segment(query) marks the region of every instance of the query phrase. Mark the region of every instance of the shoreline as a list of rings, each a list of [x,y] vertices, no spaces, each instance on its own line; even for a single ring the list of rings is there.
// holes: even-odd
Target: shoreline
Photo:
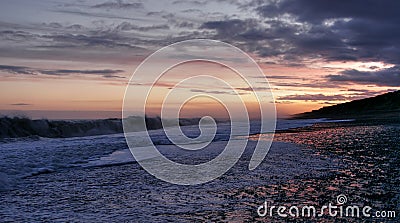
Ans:
[[[398,210],[400,197],[399,158],[399,145],[397,141],[400,137],[400,125],[374,125],[367,123],[360,125],[353,123],[331,123],[327,122],[284,132],[276,133],[272,147],[263,163],[253,171],[246,170],[253,151],[246,150],[239,162],[230,170],[219,178],[209,183],[193,186],[184,186],[174,185],[158,180],[146,172],[136,163],[130,163],[90,167],[69,168],[30,177],[18,182],[18,188],[2,192],[1,213],[5,220],[30,221],[80,221],[84,220],[90,222],[101,220],[106,221],[170,221],[191,222],[195,220],[202,221],[263,221],[267,220],[280,221],[286,220],[279,217],[263,218],[257,216],[257,208],[266,201],[279,205],[298,205],[311,204],[320,205],[335,201],[338,194],[345,194],[349,199],[349,204],[368,204],[376,210]],[[104,140],[99,144],[110,151],[110,140]],[[333,218],[317,218],[322,222],[331,222]],[[200,158],[207,159],[211,154],[204,152]],[[119,137],[120,142],[114,142],[118,146],[122,145],[123,137]],[[88,148],[97,148],[87,143]],[[181,157],[182,162],[189,157]],[[298,218],[287,218],[294,221]]]

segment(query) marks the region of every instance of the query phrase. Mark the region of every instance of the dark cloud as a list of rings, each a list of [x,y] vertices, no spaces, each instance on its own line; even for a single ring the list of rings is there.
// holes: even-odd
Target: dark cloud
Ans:
[[[254,52],[263,57],[278,56],[285,63],[301,64],[304,58],[317,58],[329,61],[381,61],[394,64],[400,64],[400,24],[399,1],[360,1],[294,0],[282,0],[267,3],[263,1],[254,1],[250,2],[251,7],[243,7],[247,10],[253,8],[262,17],[258,19],[225,19],[205,22],[200,28],[215,30],[215,37],[235,44],[250,52]]]
[[[140,46],[148,44],[151,41],[144,39],[138,38],[134,36],[125,34],[119,32],[120,30],[116,28],[109,29],[105,28],[104,30],[100,29],[96,30],[87,30],[80,32],[71,32],[67,29],[63,29],[63,32],[45,32],[40,34],[27,31],[13,30],[6,30],[0,31],[0,40],[14,44],[12,48],[15,52],[19,46],[27,50],[25,44],[29,44],[29,50],[34,47],[41,48],[68,48],[79,47],[80,50],[83,47],[94,49],[96,47],[117,48],[136,49],[141,48]],[[163,26],[158,26],[154,27],[150,26],[151,27],[137,27],[138,30],[147,31],[145,30],[167,28]],[[2,43],[3,47],[8,47],[3,44]]]
[[[143,3],[139,2],[130,3],[122,1],[123,0],[115,0],[117,1],[112,1],[106,2],[92,6],[92,8],[110,9],[124,9],[139,8],[143,8]]]
[[[210,90],[194,89],[189,90],[192,92],[198,93],[213,94],[234,94],[234,92],[223,91],[215,90]]]
[[[256,29],[258,26],[258,21],[254,19],[248,19],[244,20],[236,19],[230,19],[232,20],[210,21],[206,22],[202,24],[200,28],[205,29],[213,29],[217,31],[217,36],[224,39],[229,38],[234,39],[232,40],[239,39],[248,39],[257,40],[261,38],[265,38],[266,34],[262,33],[258,33]],[[248,34],[248,32],[252,32],[252,34]]]
[[[332,83],[328,81],[314,80],[310,80],[312,81],[302,82],[297,82],[289,81],[291,82],[285,81],[269,81],[270,84],[274,86],[285,87],[305,88],[322,88],[320,89],[327,88],[335,88],[340,86],[340,84],[336,83]]]
[[[244,87],[242,88],[235,88],[238,90],[253,92],[260,91],[267,91],[272,89],[268,87]]]
[[[133,30],[144,31],[159,30],[163,30],[171,28],[166,24],[157,25],[147,26],[138,26],[128,22],[123,22],[117,26],[116,29],[126,31]]]
[[[52,53],[57,48],[69,50],[81,51],[81,55],[87,49],[92,51],[107,48],[110,50],[116,50],[123,49],[127,50],[132,49],[146,51],[151,50],[156,46],[162,46],[167,43],[192,38],[196,34],[188,33],[173,36],[167,35],[163,31],[171,29],[168,24],[159,24],[139,26],[127,21],[118,23],[106,24],[103,23],[97,24],[93,27],[87,27],[77,24],[72,25],[57,23],[48,23],[36,24],[42,28],[38,29],[32,26],[16,27],[9,26],[2,28],[0,25],[0,48],[3,52],[8,51],[16,52],[20,50],[25,51],[37,49],[38,55],[43,53],[43,49],[48,49],[47,53]],[[24,57],[25,53],[19,56]]]
[[[342,101],[347,100],[350,98],[343,95],[333,95],[315,94],[307,94],[299,95],[295,94],[297,95],[290,95],[278,97],[278,100],[287,100],[294,101],[292,100],[299,101],[297,100],[304,101]]]
[[[104,78],[124,78],[126,77],[115,75],[124,72],[123,70],[114,70],[110,69],[96,70],[87,70],[65,69],[39,69],[22,66],[21,66],[0,65],[0,71],[5,71],[3,72],[11,74],[28,75],[45,75],[58,76],[81,75],[95,75],[100,76]]]
[[[207,4],[207,1],[201,1],[195,0],[191,1],[185,0],[176,0],[171,4],[176,4],[174,5],[179,4],[177,5],[182,4],[188,4],[198,6],[202,6]]]
[[[276,56],[281,56],[285,62],[289,61],[293,63],[300,59],[303,56],[312,54],[316,54],[316,47],[324,48],[337,47],[341,44],[335,39],[330,32],[315,28],[308,33],[300,33],[302,28],[300,25],[277,20],[273,21],[264,22],[254,19],[247,19],[243,20],[239,19],[230,19],[232,20],[210,21],[205,23],[199,28],[216,30],[215,37],[237,45],[238,44],[247,51],[254,52],[263,57]]]
[[[227,19],[229,20],[211,21],[203,23],[199,29],[216,30],[212,38],[220,39],[233,44],[248,52],[253,52],[263,57],[272,56],[276,56],[285,53],[290,47],[282,37],[283,37],[281,33],[290,32],[291,27],[284,27],[286,28],[276,26],[267,28],[262,26],[262,22],[255,19]]]
[[[19,30],[1,30],[0,33],[0,39],[4,40],[2,41],[20,42],[27,41],[31,41],[34,39],[39,37],[39,35],[30,32]]]
[[[301,77],[296,76],[282,75],[272,75],[266,74],[266,76],[265,77],[253,76],[252,77],[252,78],[263,79],[284,79],[282,80],[287,79],[304,79]]]
[[[48,23],[41,23],[41,28],[49,28],[57,30],[72,30],[76,31],[85,30],[85,27],[79,24],[68,25],[66,26],[60,23],[55,22],[52,22]]]
[[[395,67],[380,70],[376,71],[361,71],[353,69],[351,70],[346,70],[336,75],[328,75],[327,78],[332,81],[339,82],[349,82],[363,84],[373,84],[379,86],[387,86],[400,87],[400,66],[393,66]]]
[[[0,65],[0,71],[2,71],[7,73],[16,74],[31,75],[35,75],[37,74],[36,71],[30,68],[23,66],[18,66],[4,65]]]
[[[355,92],[370,93],[371,91],[372,90],[364,89],[356,89],[350,88],[342,91],[346,91]]]
[[[57,28],[55,29],[59,28],[62,28],[63,27],[60,23],[54,22],[50,22],[52,23],[44,23],[41,25],[46,26],[53,28]]]
[[[57,9],[52,11],[66,14],[70,14],[82,16],[97,18],[106,19],[119,19],[123,20],[140,21],[148,21],[148,19],[138,18],[124,16],[107,13],[99,12],[85,11],[73,9]]]
[[[301,21],[317,24],[326,19],[339,18],[354,18],[371,19],[383,22],[392,22],[393,19],[398,20],[400,19],[400,14],[397,12],[400,7],[400,2],[395,0],[379,0],[381,1],[370,0],[334,1],[326,0],[285,0],[274,2],[260,6],[257,9],[259,13],[266,17],[279,15],[283,13],[289,13],[294,15]]]
[[[341,1],[317,0],[283,0],[275,3],[262,5],[257,8],[258,13],[266,18],[271,18],[271,16],[281,16],[286,13],[290,15],[298,21],[309,25],[311,29],[296,36],[290,36],[289,40],[300,50],[296,53],[303,51],[313,51],[329,60],[381,60],[392,63],[398,64],[400,60],[400,44],[398,40],[400,37],[400,14],[397,12],[400,7],[400,2],[391,0],[376,1],[370,0]],[[289,36],[283,36],[286,40]]]
[[[16,106],[28,106],[32,104],[22,103],[14,103],[9,105]]]
[[[183,21],[176,21],[174,25],[175,27],[182,28],[188,28],[193,29],[195,26],[195,24],[191,22]]]
[[[98,46],[112,48],[116,47],[131,48],[136,48],[136,45],[143,42],[139,40],[132,37],[125,37],[116,33],[112,32],[100,32],[96,33],[94,32],[90,34],[72,34],[68,33],[60,34],[54,33],[56,34],[49,34],[43,35],[40,37],[49,39],[54,41],[52,47],[71,47],[78,46],[93,47]]]
[[[75,70],[63,69],[59,69],[57,70],[40,70],[40,73],[50,75],[61,75],[80,74],[91,74],[106,75],[110,75],[120,73],[124,71],[122,70],[113,70],[109,69],[99,70]]]

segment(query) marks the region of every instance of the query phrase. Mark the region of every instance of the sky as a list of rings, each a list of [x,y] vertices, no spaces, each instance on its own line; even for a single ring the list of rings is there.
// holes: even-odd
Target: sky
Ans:
[[[363,0],[349,1],[307,0],[273,0],[269,1],[251,0],[238,1],[228,0],[207,1],[203,0],[142,1],[138,0],[44,0],[40,1],[22,0],[2,0],[0,10],[0,113],[11,115],[25,115],[37,118],[63,119],[120,117],[125,90],[131,76],[139,64],[148,56],[162,47],[184,40],[205,38],[223,41],[241,49],[256,61],[269,81],[264,89],[273,91],[278,114],[282,117],[331,105],[368,97],[400,89],[400,1],[376,1]],[[170,71],[169,78],[158,84],[160,91],[171,89],[171,80],[179,79],[183,73],[203,74],[216,72],[228,79],[231,75],[227,69],[209,64],[194,63]],[[200,100],[187,105],[186,116],[199,116],[218,110],[215,103]],[[216,84],[205,82],[204,86],[185,86],[186,92],[200,92],[229,98],[230,92]],[[154,107],[154,115],[160,102],[149,102],[149,107]],[[247,89],[243,86],[238,88],[240,94],[246,95]]]

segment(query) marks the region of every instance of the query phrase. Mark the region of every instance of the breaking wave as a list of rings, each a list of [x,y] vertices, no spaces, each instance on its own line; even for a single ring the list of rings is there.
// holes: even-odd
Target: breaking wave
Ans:
[[[46,119],[34,120],[22,117],[0,117],[0,138],[11,138],[32,137],[63,138],[89,136],[114,134],[123,132],[122,121],[121,119],[84,120],[48,120]],[[146,123],[147,129],[152,130],[162,128],[162,122],[159,117],[151,118],[146,116]],[[180,125],[191,125],[198,124],[200,119],[196,118],[191,119],[180,119]],[[143,118],[139,117],[130,117],[126,118],[131,122],[138,122]],[[145,129],[134,129],[131,131],[141,131]]]

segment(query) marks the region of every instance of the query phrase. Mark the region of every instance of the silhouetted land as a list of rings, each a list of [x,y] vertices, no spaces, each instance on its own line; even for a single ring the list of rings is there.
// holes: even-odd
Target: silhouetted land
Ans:
[[[298,119],[323,118],[336,119],[355,119],[359,121],[362,120],[378,120],[394,122],[400,122],[400,91],[395,91],[369,98],[363,99],[326,107],[316,110],[309,112],[298,114],[293,116],[293,118]]]

